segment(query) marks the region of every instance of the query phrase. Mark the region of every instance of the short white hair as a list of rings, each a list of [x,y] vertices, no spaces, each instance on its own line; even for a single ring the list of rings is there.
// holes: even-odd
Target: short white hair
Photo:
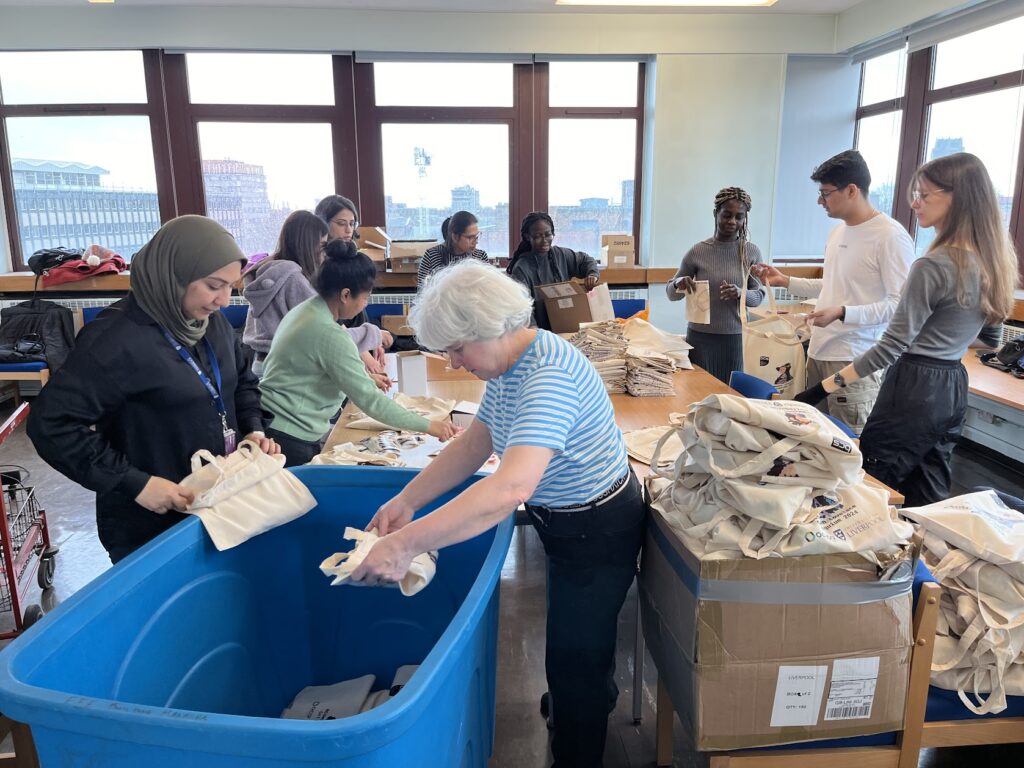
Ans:
[[[471,257],[462,260],[435,273],[428,278],[424,289],[417,297],[410,312],[408,321],[421,345],[432,350],[447,350],[468,342],[495,339],[505,334],[528,326],[533,316],[533,301],[524,286],[496,268]]]

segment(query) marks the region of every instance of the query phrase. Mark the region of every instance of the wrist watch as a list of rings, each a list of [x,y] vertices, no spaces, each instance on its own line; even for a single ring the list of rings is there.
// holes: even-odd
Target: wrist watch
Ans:
[[[841,322],[845,322],[846,314],[846,308],[847,307],[843,306],[841,308],[841,312],[839,318]]]
[[[846,386],[845,380],[841,372],[836,372],[833,377],[833,381],[837,387],[842,388]]]

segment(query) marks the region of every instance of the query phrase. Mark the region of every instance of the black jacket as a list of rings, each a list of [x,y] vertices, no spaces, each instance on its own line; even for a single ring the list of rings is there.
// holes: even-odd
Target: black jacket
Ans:
[[[585,278],[591,275],[600,276],[598,263],[587,254],[558,246],[553,246],[546,256],[532,252],[522,254],[512,266],[510,274],[515,279],[526,286],[534,302],[534,321],[539,328],[550,330],[550,323],[544,302],[537,297],[535,290],[537,286],[568,281],[573,278]]]
[[[109,550],[115,546],[138,547],[185,517],[173,511],[162,516],[148,511],[133,501],[153,475],[177,482],[190,473],[190,457],[204,447],[216,455],[223,454],[224,442],[219,414],[202,382],[164,337],[157,323],[130,296],[106,309],[80,332],[76,347],[33,404],[26,429],[40,456],[63,474],[97,494],[97,524],[101,542]],[[221,369],[223,397],[230,426],[236,430],[238,439],[263,427],[257,379],[247,367],[231,326],[219,311],[210,318],[207,334]],[[191,351],[202,368],[214,380],[203,342]]]
[[[52,374],[63,364],[75,343],[72,311],[54,302],[34,299],[0,310],[0,363],[45,362]],[[42,353],[25,355],[18,351],[17,342],[28,337],[38,340],[42,345]]]

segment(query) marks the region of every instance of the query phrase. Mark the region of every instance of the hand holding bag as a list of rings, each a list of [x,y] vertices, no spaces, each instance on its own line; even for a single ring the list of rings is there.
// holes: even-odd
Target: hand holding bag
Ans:
[[[228,457],[217,457],[207,450],[198,451],[191,459],[192,471],[180,484],[193,490],[196,496],[186,511],[199,517],[218,550],[230,549],[261,533],[298,518],[316,506],[316,501],[307,488],[290,472],[284,468],[285,456],[265,454],[254,441],[245,440]]]
[[[740,313],[743,329],[743,371],[773,385],[782,397],[791,398],[805,389],[806,379],[806,355],[803,345],[810,337],[810,329],[805,323],[797,327],[778,312],[772,289],[768,286],[767,295],[770,310],[768,316],[759,320],[748,322],[744,293],[740,295]]]
[[[346,584],[353,586],[379,586],[398,587],[404,596],[408,597],[416,594],[426,587],[434,577],[436,571],[437,551],[432,551],[420,554],[413,558],[406,574],[397,584],[385,583],[371,585],[348,580],[352,573],[363,561],[373,547],[380,538],[374,529],[367,531],[346,527],[344,534],[344,539],[356,542],[356,546],[348,552],[336,553],[325,559],[319,566],[324,576],[334,576],[331,586]]]

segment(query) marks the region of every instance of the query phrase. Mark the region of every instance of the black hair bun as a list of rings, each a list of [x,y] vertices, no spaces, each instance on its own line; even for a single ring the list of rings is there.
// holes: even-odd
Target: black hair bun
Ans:
[[[327,243],[325,253],[327,258],[337,260],[344,260],[353,258],[357,255],[358,251],[357,247],[353,241],[348,241],[337,239]]]

